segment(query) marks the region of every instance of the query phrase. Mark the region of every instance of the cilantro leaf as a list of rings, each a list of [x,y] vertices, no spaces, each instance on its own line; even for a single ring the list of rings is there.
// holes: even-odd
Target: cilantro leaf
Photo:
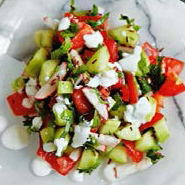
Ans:
[[[61,36],[65,38],[68,37],[70,38],[75,36],[76,34],[79,30],[79,28],[77,24],[73,23],[71,23],[69,28],[65,30],[63,30],[60,34]]]
[[[53,51],[52,51],[51,55],[51,59],[58,59],[62,57],[63,55],[67,54],[67,53],[71,47],[72,45],[71,41],[69,37],[66,37],[64,42],[62,43],[61,47]]]
[[[123,105],[123,102],[121,97],[119,93],[115,93],[117,94],[113,95],[113,98],[116,102],[112,108],[112,110],[116,110],[121,106],[119,105]]]
[[[98,13],[98,8],[94,3],[93,8],[91,12],[91,15],[94,16],[96,16]]]
[[[77,8],[73,5],[75,4],[74,0],[71,0],[70,3],[70,13],[73,13],[76,9]]]
[[[134,23],[135,19],[130,19],[128,16],[124,15],[121,14],[120,16],[120,20],[125,20],[126,21],[128,26],[132,26],[135,31],[139,31],[141,27],[138,25],[137,25]],[[130,39],[132,39],[131,37]]]
[[[98,146],[98,142],[94,137],[90,135],[88,139],[89,140],[84,143],[85,148],[92,149],[93,149]]]
[[[109,16],[109,12],[106,13],[102,16],[100,20],[97,21],[89,20],[86,22],[91,26],[93,27],[91,28],[96,28],[98,26],[102,25],[104,22],[108,17]]]
[[[137,77],[137,81],[140,87],[142,94],[143,95],[151,91],[152,89],[150,85],[147,81],[145,77]]]
[[[156,65],[150,64],[150,69],[149,76],[151,79],[151,84],[152,88],[154,91],[158,91],[161,86],[164,82],[165,81],[165,77],[162,73],[161,63],[163,58],[164,57],[158,57],[157,59],[157,63]]]
[[[79,67],[74,69],[73,72],[72,72],[74,76],[78,76],[78,75],[82,74],[87,71],[88,67],[86,65],[83,65],[79,66]]]
[[[146,155],[146,156],[150,158],[153,164],[156,164],[160,159],[164,157],[162,154],[153,150],[149,150]]]
[[[100,122],[100,117],[97,111],[98,110],[95,110],[93,120],[92,127],[96,127],[99,126]]]

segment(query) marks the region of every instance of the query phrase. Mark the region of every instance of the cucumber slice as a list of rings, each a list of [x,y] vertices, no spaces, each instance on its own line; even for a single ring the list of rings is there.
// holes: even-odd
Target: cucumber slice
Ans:
[[[56,60],[48,60],[46,61],[42,64],[40,73],[39,78],[40,85],[43,86],[49,79],[54,73],[58,64],[58,61]]]
[[[45,127],[47,128],[43,128],[40,132],[41,138],[44,144],[45,143],[53,142],[54,138],[54,128],[50,127]]]
[[[133,49],[136,45],[139,39],[139,34],[137,34],[137,32],[130,27],[126,25],[127,26],[121,26],[115,29],[109,31],[110,36],[111,36],[117,41],[121,44],[122,44],[129,47],[133,47]]]
[[[39,30],[35,32],[35,42],[38,47],[50,48],[52,47],[52,43],[54,35],[53,31],[51,30]]]
[[[124,127],[115,133],[118,138],[132,141],[137,140],[138,140],[142,137],[141,136],[140,132],[138,128],[131,124],[128,124],[128,125]]]
[[[104,123],[106,124],[103,124],[100,128],[100,132],[99,130],[100,134],[113,134],[117,130],[121,123],[119,120],[111,119],[109,119],[109,120]]]
[[[13,81],[12,85],[12,89],[15,91],[18,91],[23,89],[25,86],[25,82],[23,77],[21,76],[17,78]]]
[[[156,141],[153,136],[153,132],[150,130],[148,131],[144,134],[143,135],[140,140],[137,140],[136,143],[136,149],[142,152],[145,152],[149,150],[154,149],[157,147]]]
[[[117,146],[111,150],[108,154],[107,157],[111,159],[116,162],[121,163],[119,164],[123,164],[127,162],[127,155],[124,147],[122,146]]]
[[[156,123],[153,127],[155,132],[155,134],[159,142],[162,143],[166,141],[169,137],[170,136],[170,132],[166,123],[166,121],[164,117]]]
[[[40,49],[36,51],[35,55],[33,57],[29,62],[25,68],[24,75],[27,76],[35,78],[36,77],[39,75],[42,64],[44,63],[48,55],[48,51],[45,49],[44,48],[40,48]]]
[[[73,91],[73,86],[71,82],[69,81],[59,81],[58,84],[57,88],[57,92],[58,96],[60,94],[71,94]]]
[[[106,46],[104,46],[100,48],[89,60],[86,65],[87,65],[88,69],[88,72],[94,74],[101,73],[107,70],[108,68],[108,64],[110,56],[110,55]]]
[[[111,108],[110,112],[109,112],[112,117],[113,117],[117,116],[120,120],[123,119],[124,119],[124,112],[126,109],[124,105],[120,105],[117,110],[112,110]]]
[[[146,120],[147,122],[151,121],[156,112],[156,108],[157,104],[156,100],[152,97],[148,97],[148,99],[151,105],[151,109],[150,113],[146,116]]]
[[[99,155],[97,151],[89,149],[84,149],[84,150],[81,157],[78,168],[79,171],[80,169],[80,172],[89,173],[89,174],[95,169],[99,166],[100,162],[99,159]]]

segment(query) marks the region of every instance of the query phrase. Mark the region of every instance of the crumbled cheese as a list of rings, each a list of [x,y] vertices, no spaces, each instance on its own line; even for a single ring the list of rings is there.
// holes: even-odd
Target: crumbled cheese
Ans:
[[[69,28],[70,26],[70,19],[67,17],[65,17],[61,19],[59,23],[58,30],[59,31],[65,30]]]
[[[108,70],[110,71],[106,71],[100,74],[95,75],[92,79],[91,77],[90,80],[88,84],[87,85],[87,86],[92,87],[98,87],[100,85],[105,87],[109,87],[117,83],[119,79],[118,80],[118,76],[117,73],[113,70]]]
[[[63,138],[58,138],[54,140],[54,144],[55,144],[57,148],[57,152],[54,154],[59,157],[61,156],[64,149],[68,144],[68,142]]]
[[[56,151],[56,147],[54,143],[48,142],[50,143],[44,143],[43,146],[43,150],[47,152],[51,152]]]
[[[60,95],[56,97],[56,101],[59,103],[64,103],[62,104],[70,105],[69,99],[67,98],[65,98],[61,95]]]
[[[76,125],[74,129],[75,134],[73,138],[73,142],[72,142],[71,146],[75,148],[82,146],[83,146],[84,143],[88,140],[91,128],[90,126],[84,125]]]
[[[152,105],[151,104],[146,97],[141,97],[143,98],[140,98],[138,102],[136,104],[132,105],[127,105],[124,114],[125,121],[126,121],[130,122],[138,127],[143,123],[146,123],[147,122],[146,118],[149,113],[150,113],[152,109]]]
[[[121,140],[116,138],[116,137],[108,135],[93,133],[91,133],[91,137],[92,136],[96,139],[97,139],[98,142],[103,145],[108,146],[114,147],[118,144],[119,144]]]
[[[138,62],[140,61],[141,57],[141,53],[142,49],[141,46],[136,46],[134,50],[133,54],[128,54],[130,55],[126,56],[122,59],[118,61],[121,66],[123,71],[127,71],[135,73],[138,69]]]
[[[96,33],[88,34],[84,35],[83,38],[85,42],[85,45],[89,48],[97,48],[98,46],[103,44],[103,37],[99,31],[94,32]]]
[[[30,80],[26,83],[26,87],[25,90],[27,95],[30,96],[34,96],[37,92],[39,90],[36,89],[37,83],[35,79],[31,78],[28,79]]]
[[[116,67],[119,71],[122,71],[122,68],[118,62],[110,63],[109,61],[108,66],[112,69]]]
[[[39,131],[43,123],[42,118],[40,117],[34,117],[33,121],[32,119],[32,124],[31,129],[38,131]]]
[[[22,106],[29,109],[32,108],[33,104],[33,103],[32,99],[28,98],[24,98],[22,101]]]
[[[66,109],[67,109],[66,105],[63,103],[55,103],[53,107],[53,112],[57,112],[55,113],[60,114]]]

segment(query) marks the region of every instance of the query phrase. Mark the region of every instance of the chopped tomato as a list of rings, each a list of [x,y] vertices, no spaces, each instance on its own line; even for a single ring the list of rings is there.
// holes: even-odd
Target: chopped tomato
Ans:
[[[179,75],[182,70],[184,66],[184,63],[181,61],[176,59],[165,57],[164,57],[162,61],[162,67],[164,68],[165,76],[167,76],[171,73],[173,72],[174,73],[178,75]]]
[[[64,175],[64,176],[68,174],[70,170],[72,170],[76,164],[77,163],[67,156],[58,157],[52,152],[47,152],[42,149],[42,147],[40,147],[37,152],[37,156],[41,157],[44,160],[50,164],[52,168],[62,175]]]
[[[101,31],[101,33],[104,39],[104,43],[107,47],[110,55],[110,57],[109,61],[113,63],[117,61],[118,57],[118,51],[117,44],[113,39],[108,36],[106,31]]]
[[[110,92],[108,88],[101,86],[99,87],[99,91],[103,99],[104,97],[104,99],[108,98],[108,97],[110,94]]]
[[[88,59],[92,57],[92,55],[96,52],[92,51],[86,49],[82,55],[82,57],[83,61],[87,61]]]
[[[160,112],[160,109],[163,108],[163,101],[164,97],[157,92],[153,95],[153,97],[156,101],[157,103],[156,108],[156,112]]]
[[[129,102],[130,104],[134,104],[137,103],[138,99],[138,93],[136,85],[134,81],[134,75],[133,77],[132,73],[126,73],[125,75],[126,81],[127,87],[128,85],[129,93]]]
[[[68,17],[72,23],[78,23],[79,21],[77,17],[69,12],[65,12],[67,13],[64,13],[64,17]]]
[[[93,33],[94,31],[89,25],[85,23],[81,23],[82,26],[81,27],[78,33],[77,34],[71,41],[73,44],[72,49],[76,49],[80,48],[84,46],[85,42],[83,38],[84,35]]]
[[[61,35],[61,31],[58,31],[57,34],[58,39],[62,44],[64,40],[64,39]]]
[[[93,106],[91,104],[85,96],[82,90],[83,89],[75,89],[73,92],[72,97],[74,104],[77,110],[80,114],[83,114],[88,113],[93,110]]]
[[[94,133],[95,133],[99,130],[99,126],[93,128],[92,127],[90,131]]]
[[[156,113],[150,122],[148,122],[144,124],[143,124],[139,127],[140,131],[143,131],[153,126],[153,125],[164,117],[164,115],[160,113]]]
[[[126,152],[133,162],[138,163],[143,159],[143,153],[141,152],[136,149],[135,148],[135,141],[133,141],[123,140],[123,144],[124,144],[126,148]]]
[[[116,84],[111,86],[110,89],[113,90],[118,90],[122,89],[123,85],[124,86],[123,82],[123,78],[119,78],[118,82]]]
[[[163,96],[174,96],[179,94],[185,91],[185,87],[183,83],[178,76],[174,73],[170,73],[169,76],[167,76],[165,81],[163,85],[161,86],[159,90],[159,94]]]
[[[159,54],[158,50],[154,48],[147,42],[143,43],[142,47],[145,52],[149,58],[149,59],[151,63],[151,64],[155,65],[157,61],[157,56],[158,58]]]
[[[128,86],[127,85],[123,85],[123,86],[120,91],[122,96],[122,100],[126,102],[129,102],[130,97],[129,90]]]
[[[30,108],[27,108],[22,105],[22,102],[24,98],[27,98],[26,94],[23,92],[20,93],[16,92],[12,94],[7,97],[7,100],[10,107],[13,113],[17,116],[24,116],[29,115],[36,114],[36,111],[34,105]]]

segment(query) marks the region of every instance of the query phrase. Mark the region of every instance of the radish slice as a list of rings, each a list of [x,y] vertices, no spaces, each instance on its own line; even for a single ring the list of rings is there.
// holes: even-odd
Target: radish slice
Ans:
[[[82,152],[82,148],[77,148],[73,150],[69,156],[72,160],[76,162],[77,161],[78,161],[81,156]]]
[[[69,54],[70,54],[70,56],[75,67],[77,67],[83,65],[84,63],[82,60],[81,56],[79,54],[76,50],[72,49]]]
[[[94,107],[97,110],[101,117],[103,117],[106,121],[108,118],[108,114],[107,105],[100,102],[95,90],[85,87],[87,88],[83,88],[82,90],[84,94],[89,101]]]
[[[40,90],[39,90],[35,96],[35,98],[39,100],[47,98],[49,96],[56,90],[57,86],[57,81],[62,80],[65,76],[67,72],[67,64],[68,63],[64,62],[60,65],[59,69],[51,78],[46,84],[42,86]]]
[[[91,133],[91,137],[92,136],[96,139],[97,139],[98,142],[102,145],[114,147],[117,145],[121,142],[121,140],[116,138],[116,137],[108,135],[93,133]]]

